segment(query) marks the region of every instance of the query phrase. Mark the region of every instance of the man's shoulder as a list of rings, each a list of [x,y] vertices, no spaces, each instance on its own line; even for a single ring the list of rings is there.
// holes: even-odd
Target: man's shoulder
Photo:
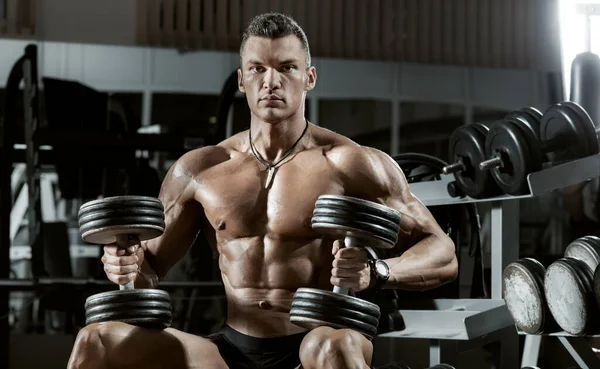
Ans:
[[[192,177],[196,176],[202,172],[229,160],[231,157],[231,151],[229,148],[218,145],[211,145],[192,150],[184,154],[177,160],[173,166],[173,168],[181,173],[185,173]]]

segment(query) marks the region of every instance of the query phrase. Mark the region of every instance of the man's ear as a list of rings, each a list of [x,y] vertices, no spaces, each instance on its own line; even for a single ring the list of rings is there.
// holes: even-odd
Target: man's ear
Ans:
[[[306,91],[310,91],[311,90],[315,87],[317,78],[317,74],[316,69],[313,65],[308,69],[307,73],[308,79],[307,77],[306,87]]]
[[[238,68],[237,70],[238,78],[238,88],[240,92],[245,93],[245,88],[243,84],[243,77],[241,69]]]

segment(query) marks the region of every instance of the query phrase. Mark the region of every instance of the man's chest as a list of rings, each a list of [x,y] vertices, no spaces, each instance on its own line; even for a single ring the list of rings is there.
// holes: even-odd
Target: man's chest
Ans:
[[[228,165],[208,176],[202,181],[197,195],[204,208],[206,216],[213,227],[222,237],[231,238],[251,237],[269,234],[273,237],[307,237],[311,235],[310,222],[316,199],[323,194],[344,194],[344,186],[336,171],[329,166],[326,160],[294,160],[284,164],[271,171],[255,162],[247,160],[237,165]]]

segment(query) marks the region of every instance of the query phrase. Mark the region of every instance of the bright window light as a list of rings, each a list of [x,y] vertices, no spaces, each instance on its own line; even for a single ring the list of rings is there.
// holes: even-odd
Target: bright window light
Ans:
[[[564,100],[570,100],[570,95],[571,65],[577,54],[582,52],[589,51],[600,55],[600,0],[558,0],[559,21],[561,45],[561,57],[563,77],[564,95]]]

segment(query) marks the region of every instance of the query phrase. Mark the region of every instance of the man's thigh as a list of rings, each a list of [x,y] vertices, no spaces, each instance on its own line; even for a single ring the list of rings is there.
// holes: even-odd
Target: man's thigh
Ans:
[[[93,324],[82,329],[78,335],[73,352],[72,360],[77,360],[77,356],[82,357],[89,356],[87,360],[100,360],[112,368],[130,368],[134,365],[143,367],[144,369],[161,368],[209,368],[219,369],[228,367],[220,354],[216,345],[208,339],[171,328],[162,330],[138,327],[124,323],[116,322],[106,322],[108,323]]]

